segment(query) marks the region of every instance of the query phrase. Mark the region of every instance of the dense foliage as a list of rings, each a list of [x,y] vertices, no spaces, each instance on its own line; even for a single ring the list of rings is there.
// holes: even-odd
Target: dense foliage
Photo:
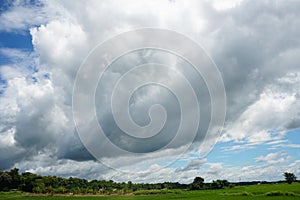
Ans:
[[[104,180],[95,180],[89,181],[85,179],[75,178],[74,177],[66,178],[59,177],[53,176],[42,176],[28,172],[20,174],[18,169],[14,168],[9,171],[0,172],[0,191],[18,190],[26,192],[40,193],[55,194],[53,193],[66,194],[110,194],[115,193],[122,194],[145,190],[158,190],[181,189],[199,190],[202,189],[220,189],[229,186],[229,182],[225,180],[217,180],[210,183],[204,183],[204,179],[200,177],[196,177],[192,184],[182,184],[177,182],[151,183],[132,183],[131,181],[119,183],[115,182],[111,180],[108,181]]]
[[[286,172],[282,175],[284,175],[285,179],[286,180],[288,184],[292,184],[291,183],[296,181],[297,177],[292,173]]]

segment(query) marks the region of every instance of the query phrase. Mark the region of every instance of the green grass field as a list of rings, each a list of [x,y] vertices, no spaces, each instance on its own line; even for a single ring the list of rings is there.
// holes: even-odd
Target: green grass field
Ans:
[[[17,192],[0,193],[0,200],[18,200],[22,199],[29,200],[38,200],[43,199],[52,200],[89,200],[87,199],[97,200],[95,199],[104,200],[108,199],[115,200],[157,200],[162,199],[171,200],[175,199],[178,200],[182,199],[191,200],[198,200],[239,199],[267,199],[271,200],[290,199],[300,199],[300,183],[294,183],[290,185],[286,184],[258,185],[248,186],[241,186],[229,189],[213,190],[189,191],[174,190],[166,191],[153,191],[151,192],[147,191],[147,193],[153,193],[149,195],[145,195],[146,191],[137,193],[140,195],[122,196],[51,196],[29,196],[23,193]],[[159,194],[162,192],[167,194]]]

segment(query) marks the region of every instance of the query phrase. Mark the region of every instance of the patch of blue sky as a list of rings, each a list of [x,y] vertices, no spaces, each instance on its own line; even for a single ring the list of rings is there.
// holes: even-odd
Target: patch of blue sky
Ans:
[[[50,79],[50,75],[51,74],[47,73],[43,75],[43,78],[48,79]]]
[[[0,73],[0,95],[4,93],[5,89],[7,86],[7,81],[4,79],[3,78]]]
[[[39,7],[43,7],[44,6],[44,2],[40,0],[29,0],[28,2],[27,0],[27,5],[32,6]]]
[[[21,49],[25,49],[31,51],[33,51],[32,38],[29,32],[29,30],[19,33],[15,32],[0,32],[0,48],[10,48]]]
[[[229,150],[229,148],[237,144],[233,144],[230,142],[226,143],[221,143],[217,144],[213,150],[212,150],[208,156],[208,161],[213,163],[217,162],[221,162],[227,165],[236,166],[240,166],[240,167],[257,164],[255,160],[255,158],[256,158],[262,155],[266,155],[273,152],[275,151],[269,149],[264,145],[266,144],[261,144],[253,146],[248,146],[245,144],[241,144],[241,146],[246,145],[245,147],[237,148],[239,149]]]
[[[290,156],[293,158],[289,161],[300,160],[300,152],[298,146],[300,147],[300,140],[299,136],[300,132],[300,128],[294,130],[288,131],[285,136],[282,140],[283,141],[278,143],[273,144],[268,142],[260,144],[252,145],[246,144],[248,143],[242,144],[237,144],[232,142],[228,142],[220,143],[216,144],[214,148],[207,157],[208,161],[207,162],[215,163],[218,162],[222,162],[222,163],[234,166],[243,166],[251,164],[256,164],[255,165],[259,164],[254,159],[260,156],[265,156],[270,153],[278,152],[282,152],[282,151],[286,152],[286,156]],[[236,149],[233,147],[237,147]]]
[[[0,66],[3,65],[9,65],[12,67],[21,68],[25,68],[30,71],[34,73],[39,71],[37,60],[39,55],[36,52],[24,49],[16,48],[7,48],[3,47],[5,48],[0,48]]]
[[[14,1],[10,0],[0,0],[0,14],[1,14],[6,11],[10,8],[12,7]]]
[[[34,81],[34,83],[38,82],[38,79],[37,78],[33,76],[31,79],[33,83]]]
[[[19,33],[17,32],[3,32],[5,31],[0,32],[0,49],[8,49],[17,50],[30,53],[33,52],[32,38],[28,30]],[[17,58],[13,56],[13,58],[9,55],[2,51],[0,51],[0,65],[5,65],[9,64],[22,62],[22,59]]]
[[[293,143],[294,144],[300,144],[300,136],[299,138],[300,134],[300,128],[295,129],[291,130],[286,133],[286,139],[290,141],[289,142]]]
[[[176,169],[177,168],[184,167],[188,165],[189,161],[188,159],[179,159],[177,160],[168,166],[170,168],[175,168]]]
[[[224,143],[220,143],[216,144],[213,150],[207,155],[208,162],[216,163],[221,162],[228,165],[237,166],[242,166],[250,164],[248,163],[252,161],[253,161],[255,157],[260,156],[263,151],[263,149],[256,148],[254,149],[250,146],[246,147],[242,147],[234,150],[228,150],[232,147],[238,145],[236,144],[231,142],[228,142]],[[240,144],[242,146],[246,144]]]
[[[300,128],[298,128],[287,132],[285,137],[287,141],[288,142],[282,143],[282,145],[279,144],[279,150],[281,147],[281,149],[286,151],[288,155],[293,157],[293,159],[298,160],[300,160],[300,137],[299,139],[300,133]]]

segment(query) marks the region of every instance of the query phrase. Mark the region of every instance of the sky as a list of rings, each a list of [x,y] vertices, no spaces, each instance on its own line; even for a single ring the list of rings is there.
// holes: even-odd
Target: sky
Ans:
[[[89,180],[98,179],[154,183],[167,181],[189,183],[197,176],[201,176],[208,182],[218,179],[226,179],[230,181],[282,181],[284,172],[291,172],[300,177],[300,16],[300,0],[217,0],[185,1],[173,0],[135,1],[97,0],[77,1],[65,0],[39,1],[35,0],[15,1],[0,0],[0,170],[8,170],[14,167],[37,174],[85,178]],[[106,68],[97,67],[86,71],[88,63],[99,63],[101,58],[96,53],[109,41],[117,41],[118,35],[149,27],[178,34],[202,48],[197,50],[169,38],[160,42],[171,44],[186,53],[187,57],[201,54],[215,69],[209,68],[208,73],[200,74],[183,58],[170,51],[151,49],[138,50],[122,55]],[[111,50],[120,51],[127,45],[135,45],[140,36],[135,34],[136,40],[120,40]],[[124,100],[131,86],[147,80],[156,82],[136,89]],[[213,111],[217,112],[217,118],[223,119],[223,102],[226,109],[223,124],[210,123],[214,117]],[[217,76],[222,83],[214,96],[209,84],[214,84]],[[161,36],[150,35],[144,41],[154,41]],[[99,126],[104,134],[99,137]],[[184,88],[186,81],[192,86]],[[139,127],[128,126],[131,122]],[[227,99],[222,99],[223,90]],[[101,78],[97,77],[102,69]],[[93,92],[91,97],[86,91]],[[138,129],[137,133],[130,132]]]

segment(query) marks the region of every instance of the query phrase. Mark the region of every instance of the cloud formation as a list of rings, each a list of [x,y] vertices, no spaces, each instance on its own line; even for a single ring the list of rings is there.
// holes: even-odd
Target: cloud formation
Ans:
[[[50,1],[15,3],[0,14],[0,23],[1,31],[14,32],[30,31],[34,52],[28,52],[23,50],[2,48],[0,53],[16,61],[0,67],[1,80],[5,80],[5,84],[1,84],[0,113],[0,169],[6,169],[15,166],[38,173],[55,173],[65,176],[78,174],[82,177],[95,178],[106,178],[98,174],[105,173],[107,177],[113,177],[117,180],[121,180],[121,173],[110,171],[95,160],[81,143],[73,121],[72,110],[72,92],[76,74],[83,60],[96,45],[117,34],[134,28],[153,27],[171,29],[187,35],[198,42],[204,47],[220,69],[225,85],[227,97],[227,119],[220,142],[233,142],[236,146],[232,150],[251,147],[266,142],[279,141],[284,139],[287,131],[300,128],[300,76],[299,65],[300,41],[298,37],[300,33],[300,18],[299,14],[300,2],[294,1],[250,1],[246,0],[228,1],[144,1],[97,1],[92,0],[84,2],[76,1]],[[155,181],[173,180],[172,176],[179,170],[183,172],[176,180],[188,181],[199,172],[205,174],[208,180],[219,176],[233,180],[236,173],[230,172],[234,167],[225,169],[223,163],[209,163],[206,158],[200,159],[189,158],[187,165],[176,168],[162,168],[163,160],[152,163],[155,157],[166,159],[176,157],[178,150],[188,143],[183,138],[181,143],[169,149],[142,156],[144,163],[136,163],[135,156],[123,158],[113,152],[108,152],[105,157],[108,161],[124,167],[132,166],[137,168],[137,175],[128,175],[130,180],[143,181]],[[170,113],[169,118],[171,122],[166,132],[172,136],[180,116],[176,103],[169,92],[153,87],[139,91],[132,99],[132,115],[138,124],[146,125],[149,121],[147,110],[154,103],[162,103]],[[181,63],[172,56],[161,53],[145,52],[125,57],[113,65],[113,69],[107,72],[103,85],[104,93],[97,93],[105,104],[108,99],[107,90],[113,87],[109,84],[121,76],[125,64],[139,63],[148,60],[164,62],[168,64]],[[203,139],[202,133],[206,131],[210,117],[210,107],[209,95],[203,80],[194,78],[192,71],[183,70],[195,85],[199,82],[197,95],[201,96],[201,125],[196,141],[197,146]],[[104,127],[111,132],[112,120],[105,107],[99,104],[98,116],[104,121]],[[268,177],[268,173],[256,174],[260,167],[250,166],[243,169],[235,169],[239,172],[248,170],[247,177]],[[284,155],[278,152],[258,157],[255,161],[274,165],[273,157]],[[135,143],[135,148],[142,150],[148,147]],[[273,165],[260,168],[268,170],[275,169]],[[139,169],[144,164],[148,163],[148,169]],[[94,169],[82,174],[81,169]],[[281,163],[288,163],[287,156]],[[300,163],[295,161],[295,168]],[[166,78],[164,74],[158,78]],[[154,170],[153,175],[147,175]],[[188,66],[182,65],[184,69]]]

